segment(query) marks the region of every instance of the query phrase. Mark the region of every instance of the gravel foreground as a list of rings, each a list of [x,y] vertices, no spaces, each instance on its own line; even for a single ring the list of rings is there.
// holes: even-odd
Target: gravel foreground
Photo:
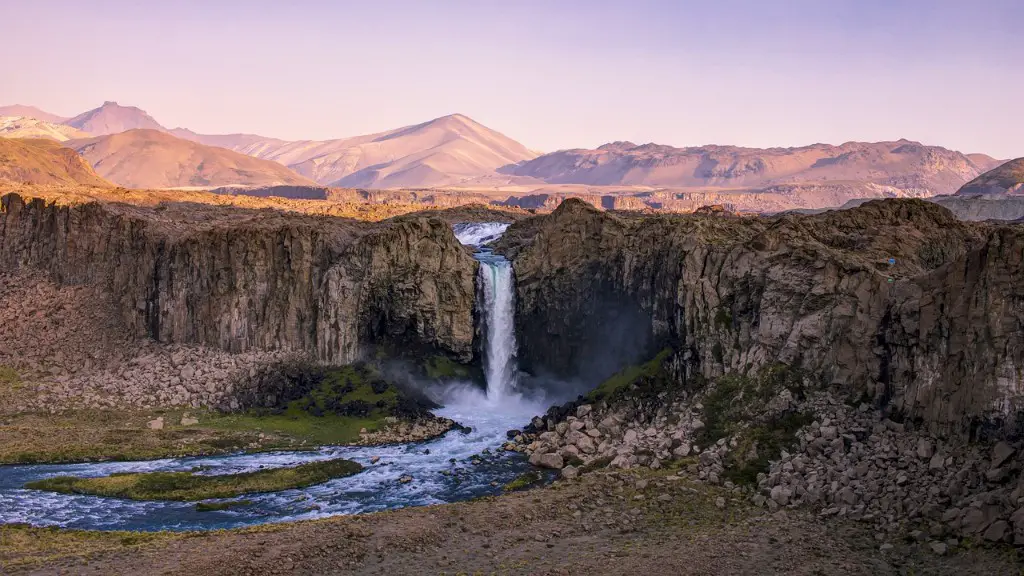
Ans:
[[[771,513],[752,507],[722,491],[669,475],[624,471],[593,474],[539,489],[469,502],[234,531],[193,535],[76,558],[72,549],[39,563],[17,565],[9,562],[3,572],[41,574],[226,574],[356,574],[421,575],[491,574],[512,575],[636,574],[641,575],[682,574],[909,575],[913,574],[1004,575],[1024,573],[1012,547],[966,545],[939,556],[921,542],[901,542],[881,552],[872,529],[840,519],[821,519],[807,511],[787,510]]]

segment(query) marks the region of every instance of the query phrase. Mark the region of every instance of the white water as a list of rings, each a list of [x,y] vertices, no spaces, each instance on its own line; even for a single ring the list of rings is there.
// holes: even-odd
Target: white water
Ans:
[[[128,462],[52,465],[0,466],[0,523],[14,522],[88,529],[123,530],[195,530],[225,528],[456,501],[501,491],[501,486],[527,467],[521,455],[500,452],[507,430],[525,425],[533,415],[543,413],[550,400],[541,397],[527,398],[516,391],[516,345],[514,335],[514,289],[511,263],[486,249],[486,244],[500,237],[508,223],[458,224],[455,229],[461,242],[477,247],[486,316],[486,391],[469,383],[433,388],[424,391],[443,408],[435,412],[472,428],[468,434],[453,432],[426,443],[375,447],[328,447],[312,452],[285,452]],[[303,489],[244,496],[251,504],[223,511],[197,512],[191,502],[143,502],[90,496],[70,495],[23,489],[26,482],[59,475],[104,476],[119,472],[184,471],[202,465],[204,474],[229,474],[339,457],[351,459],[367,467],[362,473]],[[397,480],[408,473],[414,480],[403,484]],[[494,454],[477,457],[486,451]]]
[[[512,266],[506,259],[494,260],[479,258],[481,262],[480,275],[482,282],[487,315],[485,324],[487,329],[485,366],[488,397],[497,400],[510,397],[516,388],[517,368],[515,360],[516,346],[514,327],[514,292]]]
[[[481,248],[501,237],[510,225],[506,223],[489,222],[491,223],[462,223],[454,225],[454,231],[457,238],[462,244],[472,246],[477,248]]]
[[[486,245],[498,239],[510,225],[505,223],[467,223],[454,225],[456,236],[463,244],[474,246],[479,249],[475,256],[480,263],[479,277],[483,290],[483,307],[486,312],[484,323],[486,330],[484,365],[488,399],[498,402],[513,398],[517,383],[516,346],[514,327],[514,283],[511,263],[503,257],[492,253]]]

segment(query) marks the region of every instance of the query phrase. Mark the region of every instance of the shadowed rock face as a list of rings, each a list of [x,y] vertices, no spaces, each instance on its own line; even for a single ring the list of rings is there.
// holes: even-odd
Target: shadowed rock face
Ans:
[[[937,431],[979,434],[982,423],[1002,434],[1012,432],[1024,386],[1024,229],[959,222],[942,207],[916,200],[872,201],[858,208],[817,215],[746,219],[693,215],[624,219],[598,211],[580,201],[567,201],[551,215],[519,221],[509,229],[499,248],[514,259],[518,292],[517,313],[521,364],[528,370],[567,378],[582,374],[592,386],[625,363],[651,357],[654,350],[667,345],[677,351],[671,363],[679,380],[698,375],[705,377],[781,362],[801,367],[819,386],[837,385],[851,396],[867,395],[905,417],[924,419]]]
[[[292,350],[306,353],[322,362],[347,363],[366,355],[376,346],[443,354],[463,362],[472,361],[475,261],[456,240],[448,225],[436,219],[406,218],[373,225],[350,220],[183,204],[163,204],[154,209],[114,204],[90,203],[64,206],[11,194],[3,197],[0,213],[0,267],[13,271],[23,267],[46,270],[61,284],[93,284],[113,294],[122,318],[136,333],[164,342],[205,344],[233,352],[252,350]]]

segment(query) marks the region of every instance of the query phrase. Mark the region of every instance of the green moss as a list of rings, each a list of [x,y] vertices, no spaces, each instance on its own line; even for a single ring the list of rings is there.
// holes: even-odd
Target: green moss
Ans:
[[[387,417],[412,418],[427,413],[426,407],[399,391],[391,384],[385,381],[374,368],[366,365],[353,365],[338,368],[325,372],[319,382],[300,397],[289,401],[282,407],[271,409],[257,409],[241,414],[224,415],[209,420],[206,425],[223,430],[254,430],[283,435],[319,445],[349,444],[359,440],[361,430],[376,431],[385,427]]]
[[[609,456],[605,456],[603,457],[596,458],[580,467],[581,474],[604,468],[608,466],[614,458]]]
[[[715,319],[716,324],[726,329],[731,329],[732,325],[732,315],[730,310],[725,307],[719,307],[716,312]]]
[[[604,400],[610,400],[627,392],[633,387],[645,384],[652,385],[664,384],[655,380],[663,380],[665,376],[663,369],[664,362],[672,355],[672,349],[664,348],[653,359],[639,366],[635,365],[627,367],[601,383],[595,390],[588,394],[588,400],[594,402]]]
[[[321,484],[334,478],[344,477],[360,472],[363,466],[342,458],[304,464],[295,467],[268,469],[245,473],[213,476],[197,475],[190,472],[161,472],[116,474],[100,478],[56,477],[28,483],[25,488],[71,494],[84,494],[140,500],[157,500],[190,501],[219,498],[232,498],[243,494],[272,492]]]
[[[472,371],[469,367],[454,361],[445,356],[436,355],[427,359],[424,365],[427,377],[431,379],[462,379],[467,380],[472,378]]]
[[[718,378],[714,387],[704,398],[704,427],[699,438],[700,444],[709,444],[736,431],[738,426],[754,417],[770,401],[785,388],[789,389],[797,395],[802,394],[802,376],[799,371],[787,365],[777,364],[763,369],[755,375],[732,373]]]
[[[727,479],[739,484],[755,484],[758,473],[767,471],[771,460],[778,459],[781,450],[793,445],[796,439],[796,432],[802,427],[810,424],[813,418],[810,414],[798,413],[787,413],[781,417],[741,432],[740,443],[729,455],[729,462],[723,475]]]
[[[131,551],[145,545],[156,544],[197,537],[204,537],[208,533],[196,532],[139,532],[117,531],[88,531],[51,527],[40,528],[22,524],[0,524],[0,572],[39,564],[45,562],[70,558],[79,558],[110,551]]]
[[[6,366],[0,365],[0,384],[5,384],[15,388],[19,387],[21,383],[20,376],[17,371],[12,368]]]
[[[218,511],[228,510],[232,508],[251,505],[251,500],[236,500],[238,501],[214,502],[200,502],[196,504],[195,508],[197,512]]]
[[[538,471],[532,470],[522,474],[512,481],[506,484],[503,488],[504,491],[513,491],[525,489],[543,482],[544,478],[542,473]]]

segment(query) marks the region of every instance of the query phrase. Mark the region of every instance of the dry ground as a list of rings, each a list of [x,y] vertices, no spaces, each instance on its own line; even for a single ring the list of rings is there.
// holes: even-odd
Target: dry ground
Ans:
[[[836,575],[936,574],[981,575],[1022,574],[1013,549],[961,547],[941,557],[915,543],[897,542],[892,550],[881,552],[872,532],[864,526],[837,520],[824,521],[807,512],[790,510],[768,515],[730,498],[729,494],[658,474],[647,473],[648,486],[638,489],[633,473],[602,473],[540,489],[462,503],[218,533],[147,536],[20,530],[0,552],[8,573],[61,574],[180,574],[189,576],[251,574],[386,574],[390,576],[432,574],[570,575],[755,574]],[[724,497],[724,509],[715,500]]]

